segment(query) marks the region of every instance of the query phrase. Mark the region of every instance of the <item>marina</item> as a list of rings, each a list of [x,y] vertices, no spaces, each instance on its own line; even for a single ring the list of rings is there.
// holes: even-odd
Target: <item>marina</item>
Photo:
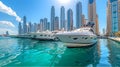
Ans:
[[[87,67],[92,66],[99,67],[104,66],[109,67],[114,66],[112,67],[119,66],[120,66],[120,60],[117,59],[120,59],[120,43],[109,39],[99,39],[97,43],[95,45],[88,47],[72,48],[68,48],[64,45],[65,43],[60,42],[42,41],[28,39],[14,38],[0,38],[0,67],[6,67],[10,66],[14,67],[19,66],[37,66],[35,67],[44,66],[50,67],[63,66],[85,66]]]
[[[0,1],[0,67],[120,67],[120,13],[120,0],[51,0],[13,0],[4,0]]]

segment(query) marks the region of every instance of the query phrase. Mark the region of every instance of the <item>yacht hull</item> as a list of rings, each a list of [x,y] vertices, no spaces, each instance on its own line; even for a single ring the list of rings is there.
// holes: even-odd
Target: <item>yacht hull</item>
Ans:
[[[97,42],[96,43],[86,44],[82,44],[70,43],[65,43],[65,45],[69,48],[75,48],[79,47],[77,48],[82,47],[90,47],[96,44]]]
[[[60,40],[61,41],[67,43],[68,46],[86,46],[92,45],[97,42],[97,37],[96,36],[84,35],[57,35],[57,36]],[[71,44],[72,44],[73,45],[71,45]]]
[[[33,33],[35,34],[31,34],[31,38],[36,40],[45,41],[54,41],[55,37],[54,38],[53,34],[41,33]]]

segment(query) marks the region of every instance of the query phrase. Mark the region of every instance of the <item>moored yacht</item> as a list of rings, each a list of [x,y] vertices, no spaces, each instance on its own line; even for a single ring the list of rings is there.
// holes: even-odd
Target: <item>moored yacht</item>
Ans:
[[[92,30],[93,24],[91,28],[91,26],[84,27],[80,27],[82,28],[76,30],[64,32],[60,32],[56,34],[56,37],[60,39],[62,42],[67,43],[68,43],[67,46],[70,47],[76,47],[80,46],[78,47],[83,46],[89,46],[95,44],[97,41],[97,37],[94,33],[93,28]],[[72,44],[72,45],[71,46],[71,44]]]
[[[49,31],[43,31],[45,32],[41,32],[31,33],[31,37],[32,39],[36,39],[44,41],[49,40],[55,40],[55,38],[54,33],[53,33]]]

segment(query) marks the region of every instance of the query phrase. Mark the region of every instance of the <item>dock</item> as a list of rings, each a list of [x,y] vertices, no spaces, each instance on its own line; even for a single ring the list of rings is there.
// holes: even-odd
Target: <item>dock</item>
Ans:
[[[120,37],[107,37],[110,39],[115,41],[120,42]]]

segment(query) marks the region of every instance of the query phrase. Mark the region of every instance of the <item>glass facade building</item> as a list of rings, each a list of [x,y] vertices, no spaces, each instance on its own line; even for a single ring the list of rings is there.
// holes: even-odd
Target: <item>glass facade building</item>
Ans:
[[[60,29],[65,29],[65,10],[64,6],[61,7],[60,20]]]
[[[54,27],[55,17],[55,9],[53,5],[51,8],[51,31],[54,31]]]
[[[77,29],[81,27],[82,25],[82,3],[80,2],[79,1],[76,5],[76,27]]]
[[[23,34],[27,33],[27,27],[26,20],[26,16],[24,16],[23,19]]]
[[[112,33],[118,32],[119,31],[118,26],[118,2],[117,1],[113,1],[111,2],[111,6],[112,18],[111,16],[112,24]]]
[[[67,31],[69,31],[73,30],[73,13],[72,9],[69,9],[67,13]]]

